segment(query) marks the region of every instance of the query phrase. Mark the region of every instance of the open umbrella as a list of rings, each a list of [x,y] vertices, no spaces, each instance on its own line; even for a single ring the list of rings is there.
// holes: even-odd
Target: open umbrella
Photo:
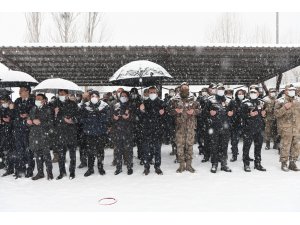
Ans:
[[[34,93],[39,92],[52,93],[56,94],[59,89],[62,89],[70,91],[70,92],[75,94],[78,93],[78,94],[83,92],[81,88],[76,84],[75,83],[68,80],[63,79],[59,78],[50,78],[52,79],[47,79],[39,83],[32,91]]]
[[[0,88],[0,96],[7,96],[11,94],[12,93],[14,92],[11,90],[9,90],[4,88]]]
[[[126,86],[147,86],[156,84],[159,81],[165,78],[173,78],[163,67],[155,63],[145,60],[137,60],[139,61],[134,61],[127,64],[123,66],[118,70],[114,73],[114,74],[109,80],[112,84]]]
[[[1,71],[0,74],[0,87],[18,87],[24,85],[32,86],[36,86],[38,83],[39,82],[30,75],[24,72],[19,71],[15,71],[9,70],[11,71]]]

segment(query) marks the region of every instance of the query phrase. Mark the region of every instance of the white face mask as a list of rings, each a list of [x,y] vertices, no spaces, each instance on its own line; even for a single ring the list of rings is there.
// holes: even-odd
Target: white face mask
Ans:
[[[66,98],[66,96],[59,96],[59,100],[62,102],[65,102]]]
[[[42,102],[39,100],[35,100],[35,104],[37,107],[41,107],[42,106]]]
[[[149,97],[152,101],[156,99],[157,98],[157,94],[153,93],[149,94]]]
[[[257,99],[258,97],[256,93],[250,93],[250,98],[253,99]]]
[[[272,98],[276,97],[276,93],[275,92],[271,92],[270,95],[270,97],[274,97]]]
[[[217,90],[217,95],[220,96],[224,96],[225,90]]]
[[[172,97],[176,94],[174,92],[170,92],[169,96],[170,95]]]
[[[149,96],[145,96],[143,97],[144,99],[145,100],[149,99]]]
[[[123,96],[121,98],[120,96],[120,100],[123,104],[124,103],[128,101],[128,98]]]
[[[244,99],[244,95],[238,95],[239,100],[243,100]]]
[[[92,97],[91,99],[91,103],[94,104],[98,103],[99,99],[96,97]]]
[[[2,106],[4,108],[8,108],[9,104],[7,103],[3,103]]]
[[[290,97],[294,97],[295,95],[295,90],[289,90],[288,93],[289,98]]]
[[[202,96],[207,96],[209,94],[206,92],[202,92]]]
[[[131,95],[132,99],[136,99],[137,98],[137,94],[133,94]]]

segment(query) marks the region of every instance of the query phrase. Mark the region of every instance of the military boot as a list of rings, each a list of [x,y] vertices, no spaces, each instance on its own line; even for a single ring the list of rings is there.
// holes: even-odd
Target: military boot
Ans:
[[[185,171],[186,167],[185,169],[186,165],[185,167],[185,162],[180,162],[180,166],[179,167],[176,171],[178,173],[183,173],[181,172]]]
[[[289,170],[289,169],[286,162],[282,162],[281,165],[281,170],[285,171],[286,172],[290,171]]]
[[[270,148],[270,141],[267,141],[266,143],[265,150],[269,150]]]
[[[192,164],[192,161],[190,160],[189,159],[186,163],[186,170],[192,173],[195,173],[195,169],[193,168],[191,164]]]
[[[255,161],[254,169],[256,169],[260,171],[266,171],[266,170],[261,164],[261,162],[259,162]]]
[[[295,161],[290,161],[288,169],[292,170],[293,171],[299,171],[300,169],[298,169],[296,164]]]
[[[35,175],[37,176],[32,177],[32,180],[36,180],[41,179],[45,177],[44,174],[44,173],[39,172]]]
[[[210,171],[213,173],[216,173],[217,171],[218,164],[212,164],[212,167]]]

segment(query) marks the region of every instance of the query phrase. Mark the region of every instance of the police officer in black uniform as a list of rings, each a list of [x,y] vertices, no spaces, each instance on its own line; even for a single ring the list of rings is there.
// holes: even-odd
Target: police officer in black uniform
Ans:
[[[227,172],[231,172],[231,169],[227,165],[227,157],[228,159],[227,152],[228,144],[230,137],[231,120],[230,119],[233,115],[234,110],[231,103],[231,99],[225,97],[225,87],[220,82],[217,86],[217,92],[215,96],[209,96],[206,108],[206,112],[208,120],[208,130],[210,137],[210,145],[211,161],[212,165],[211,172],[216,174],[219,160],[221,163],[221,170]]]
[[[267,171],[261,164],[261,150],[263,142],[263,132],[265,127],[263,117],[267,114],[263,109],[263,101],[258,98],[259,94],[259,90],[258,87],[252,86],[250,89],[250,99],[247,99],[242,102],[242,107],[243,129],[243,154],[244,170],[247,172],[251,172],[250,165],[250,160],[249,153],[252,142],[254,142],[254,168],[260,171]]]

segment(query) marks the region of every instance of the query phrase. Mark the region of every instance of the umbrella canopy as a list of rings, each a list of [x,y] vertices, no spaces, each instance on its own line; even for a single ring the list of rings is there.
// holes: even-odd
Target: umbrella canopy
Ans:
[[[0,97],[7,96],[8,96],[12,93],[14,92],[12,90],[8,90],[4,88],[0,88]]]
[[[1,71],[0,74],[0,87],[19,87],[23,85],[34,86],[36,86],[38,83],[39,82],[30,75],[24,72],[19,71],[15,71],[9,70],[11,71]]]
[[[155,84],[162,79],[167,78],[173,78],[163,67],[155,63],[145,60],[137,60],[139,61],[134,61],[129,63],[125,65],[115,72],[113,76],[109,79],[110,82],[116,85],[131,86],[147,86]]]
[[[38,84],[32,91],[33,93],[40,92],[51,93],[55,93],[60,89],[68,90],[69,91],[75,93],[81,93],[83,92],[81,88],[76,84],[75,83],[68,80],[63,79],[59,78],[50,78],[52,79],[47,79]]]

